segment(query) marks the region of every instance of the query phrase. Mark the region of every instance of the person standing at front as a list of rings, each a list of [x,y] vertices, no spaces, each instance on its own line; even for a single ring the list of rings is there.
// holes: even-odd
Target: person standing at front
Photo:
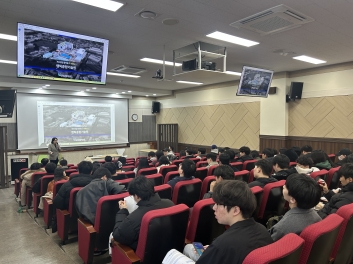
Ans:
[[[48,146],[48,150],[49,158],[50,162],[57,164],[59,160],[59,153],[61,150],[60,145],[58,143],[58,139],[55,137],[53,137],[50,144]]]

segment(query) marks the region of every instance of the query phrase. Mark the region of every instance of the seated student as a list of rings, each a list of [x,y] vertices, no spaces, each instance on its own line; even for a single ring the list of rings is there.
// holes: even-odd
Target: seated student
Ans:
[[[289,175],[283,188],[283,197],[289,204],[290,210],[286,212],[282,219],[269,230],[272,238],[275,241],[290,233],[300,234],[304,228],[321,220],[321,218],[314,209],[314,206],[319,202],[321,195],[321,189],[318,183],[313,179],[305,174],[298,174],[297,173]]]
[[[59,162],[59,167],[65,169],[65,170],[69,168],[67,165],[68,165],[68,164],[67,160],[63,159],[62,158]]]
[[[167,157],[169,161],[172,161],[176,159],[176,155],[175,157],[174,152],[169,150],[169,148],[165,148],[164,150],[163,148],[163,155]]]
[[[248,160],[253,160],[252,156],[250,156],[250,148],[246,146],[242,146],[239,150],[239,157],[237,161],[242,162],[244,162]]]
[[[180,182],[181,181],[185,181],[189,180],[194,179],[194,175],[196,171],[196,167],[195,162],[189,159],[184,159],[182,163],[179,164],[179,166],[178,171],[180,176],[174,177],[172,180],[168,181],[168,184],[172,187],[172,191],[174,188],[176,183]]]
[[[339,188],[335,190],[329,191],[326,183],[323,184],[323,188],[324,196],[330,201],[325,205],[324,205],[322,209],[318,211],[319,216],[323,219],[329,215],[336,212],[340,207],[348,204],[353,203],[353,164],[348,163],[343,165],[338,171],[342,188],[340,190]]]
[[[76,198],[76,207],[79,215],[92,224],[95,222],[96,208],[99,199],[104,196],[118,194],[122,192],[126,191],[125,187],[116,182],[111,179],[111,174],[107,168],[101,167],[96,170],[93,175],[93,180],[83,188],[78,191]]]
[[[119,156],[118,161],[122,163],[122,166],[125,166],[126,164],[126,157],[120,157]]]
[[[208,165],[206,167],[207,169],[211,167],[212,166],[219,165],[217,161],[216,162],[217,158],[217,154],[212,152],[210,154],[209,152],[206,156],[206,160],[208,163]]]
[[[217,156],[219,152],[216,144],[215,146],[214,143],[211,147],[211,153],[215,153]]]
[[[209,246],[205,246],[205,250],[200,257],[195,252],[192,244],[185,245],[184,254],[196,262],[196,264],[219,264],[224,263],[241,264],[247,255],[253,250],[267,245],[273,242],[266,228],[262,225],[258,223],[251,217],[256,207],[256,200],[254,195],[244,181],[223,180],[215,186],[212,198],[216,204],[212,207],[215,212],[215,217],[219,224],[230,226],[225,232],[214,240]]]
[[[298,157],[298,156],[295,150],[291,149],[289,149],[285,151],[284,154],[285,155],[289,158],[290,162],[296,162],[296,161]]]
[[[26,186],[31,187],[32,183],[31,184],[33,172],[34,173],[37,172],[43,172],[46,170],[43,168],[41,163],[33,163],[32,165],[31,163],[30,169],[24,172],[20,177],[22,179],[21,188],[21,197],[20,206],[25,206],[26,204]]]
[[[159,173],[161,167],[168,166],[170,165],[170,161],[169,160],[166,156],[162,156],[159,160],[158,163],[158,167],[155,169],[157,169],[157,173]]]
[[[260,186],[262,189],[267,183],[277,182],[278,180],[272,177],[271,178],[272,165],[268,160],[264,159],[260,160],[258,160],[255,164],[254,172],[254,176],[255,180],[254,181],[249,183],[248,185],[250,188],[256,186]]]
[[[301,154],[301,148],[294,146],[290,149],[293,150],[295,152],[297,157],[299,157]],[[293,161],[295,161],[294,159]]]
[[[93,173],[94,173],[96,169],[100,168],[102,165],[100,162],[96,161],[95,161],[91,164],[93,164],[92,170],[90,174],[93,175]]]
[[[210,186],[210,190],[203,196],[203,200],[204,199],[212,198],[214,187],[215,187],[217,183],[221,182],[223,180],[235,180],[234,173],[233,169],[230,166],[226,165],[220,165],[222,166],[218,166],[214,171],[214,176],[216,176],[216,180],[211,182]]]
[[[79,174],[71,176],[68,182],[64,183],[57,194],[53,201],[55,208],[63,210],[67,210],[69,206],[70,192],[73,188],[78,187],[83,187],[90,183],[91,182],[93,178],[91,174],[93,168],[93,164],[91,162],[87,161],[82,161],[78,164],[78,168]]]
[[[218,155],[219,155],[225,152],[225,149],[223,148],[218,148]]]
[[[158,163],[159,158],[164,155],[163,151],[159,150],[155,152],[157,161]]]
[[[143,217],[148,211],[170,207],[174,205],[173,202],[167,199],[161,199],[158,194],[154,192],[154,187],[153,183],[146,178],[140,176],[133,179],[130,183],[128,189],[129,194],[131,195],[137,204],[138,208],[129,214],[126,203],[125,201],[119,201],[119,207],[121,209],[117,212],[116,217],[115,224],[113,232],[113,236],[114,240],[122,244],[126,245],[130,247],[135,251],[137,247],[141,223]]]
[[[219,155],[219,165],[227,165],[231,167],[232,168],[234,172],[239,171],[236,167],[234,167],[230,166],[230,157],[228,154],[223,153]]]
[[[105,156],[105,162],[112,162],[112,157],[110,156]]]
[[[169,152],[168,154],[173,154],[174,156],[174,147],[173,146],[169,146],[168,148]]]
[[[276,178],[278,180],[284,180],[291,174],[296,173],[296,172],[295,168],[293,168],[289,169],[289,165],[290,161],[288,157],[287,156],[283,154],[279,154],[274,157],[272,161],[273,169],[276,172],[272,174],[272,177]]]
[[[108,169],[111,175],[110,179],[112,176],[116,176],[117,174],[116,164],[115,164],[111,162],[106,162],[106,163],[102,165],[102,167]],[[94,173],[91,174],[94,175]]]
[[[334,164],[337,168],[337,166],[340,166],[345,163],[342,161],[349,155],[353,154],[352,153],[349,148],[343,148],[345,149],[341,149],[336,155],[338,160],[339,161]]]
[[[237,159],[235,159],[236,154],[234,150],[230,149],[229,149],[224,152],[224,153],[228,155],[229,155],[230,161],[229,159],[230,164],[232,162],[237,162]]]
[[[151,151],[148,153],[148,160],[152,162],[153,165],[155,165],[158,161],[156,157],[156,156],[155,152]]]
[[[306,174],[308,175],[313,172],[318,171],[319,171],[319,169],[315,167],[313,167],[313,162],[309,155],[301,155],[297,160],[297,164],[295,168],[298,173],[301,174]]]
[[[328,158],[326,153],[321,150],[315,150],[311,152],[310,156],[313,161],[315,167],[319,168],[320,169],[324,169],[328,170],[331,169],[333,164],[330,163],[332,163],[330,159]]]
[[[204,148],[198,148],[197,157],[197,158],[202,159],[200,158],[206,157],[206,149]]]
[[[305,155],[311,153],[312,151],[312,147],[309,145],[304,145],[303,147],[302,145],[301,151],[301,155]]]
[[[270,162],[272,162],[272,160],[274,156],[274,151],[270,148],[265,148],[262,152],[262,159],[266,159],[267,160]]]
[[[255,150],[254,150],[252,151],[251,151],[250,155],[253,159],[258,160],[262,159],[261,158],[259,152]]]
[[[49,163],[49,159],[47,158],[43,158],[42,160],[41,158],[41,163],[43,168]]]
[[[188,149],[184,152],[186,152],[186,154],[185,158],[194,158],[193,153],[194,155],[194,151],[192,149]]]
[[[135,175],[138,176],[136,175],[140,175],[138,174],[141,169],[150,168],[147,158],[143,157],[144,158],[140,158],[140,160],[139,160],[137,168],[134,169]]]

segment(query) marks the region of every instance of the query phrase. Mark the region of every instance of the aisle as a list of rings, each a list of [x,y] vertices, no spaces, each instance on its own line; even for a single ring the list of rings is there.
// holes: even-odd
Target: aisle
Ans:
[[[18,206],[13,193],[13,187],[0,190],[0,263],[12,264],[44,264],[51,263],[49,264],[64,263],[71,264],[75,263],[79,264],[83,263],[77,252],[78,250],[77,238],[72,239],[71,243],[61,246],[60,241],[57,235],[51,233],[51,229],[46,230],[44,227],[43,216],[33,220],[33,209],[28,212],[22,213],[17,213]],[[111,263],[108,254],[93,259],[95,264],[102,264]]]

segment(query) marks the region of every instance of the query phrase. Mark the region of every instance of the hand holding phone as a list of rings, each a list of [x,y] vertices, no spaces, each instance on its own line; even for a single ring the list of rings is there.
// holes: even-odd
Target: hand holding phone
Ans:
[[[196,252],[200,257],[204,251],[205,250],[203,245],[201,243],[197,242],[194,242],[192,243],[195,249]]]

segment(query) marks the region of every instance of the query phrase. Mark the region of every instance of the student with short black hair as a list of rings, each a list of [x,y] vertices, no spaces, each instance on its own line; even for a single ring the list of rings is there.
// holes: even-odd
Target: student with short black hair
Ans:
[[[208,169],[212,166],[219,165],[217,161],[216,162],[217,158],[217,154],[212,152],[210,154],[209,152],[206,156],[206,160],[208,163],[209,164],[205,167]]]
[[[234,172],[239,171],[236,167],[230,166],[230,157],[227,153],[226,155],[227,152],[220,154],[219,157],[219,162],[220,164],[218,165],[226,165],[230,167],[231,167]]]
[[[333,164],[332,163],[325,152],[321,150],[315,150],[311,152],[310,156],[313,161],[315,167],[319,168],[320,169],[327,169],[327,170],[331,169]]]
[[[42,168],[43,166],[44,168],[49,161],[49,159],[48,158],[45,158],[41,159]]]
[[[116,166],[117,165],[111,162],[106,162],[106,163],[102,165],[102,167],[108,169],[111,175],[112,176],[116,176],[117,171]]]
[[[112,157],[110,156],[105,156],[105,162],[112,162]]]
[[[223,180],[235,180],[234,173],[233,169],[230,166],[226,165],[221,165],[223,166],[218,166],[214,171],[214,173],[213,173],[216,178],[216,180],[211,182],[210,186],[210,190],[203,196],[203,199],[212,198],[214,187],[215,185]]]
[[[297,173],[289,175],[283,188],[283,197],[289,204],[290,209],[277,224],[274,225],[269,231],[273,240],[275,241],[290,233],[294,233],[300,235],[303,229],[312,224],[321,221],[321,218],[313,208],[319,202],[321,195],[321,189],[318,183],[313,179],[305,174],[298,174]]]
[[[144,158],[140,158],[140,160],[139,160],[137,168],[134,169],[135,175],[139,175],[139,172],[141,169],[150,168],[148,161],[146,157],[142,157]]]
[[[131,181],[129,185],[128,190],[129,194],[133,196],[133,198],[137,204],[138,208],[131,213],[129,213],[125,201],[119,201],[119,210],[116,215],[115,225],[113,231],[113,236],[114,240],[133,249],[135,251],[137,247],[142,219],[144,215],[148,212],[152,210],[160,209],[170,207],[174,205],[173,202],[167,199],[161,199],[158,194],[154,192],[154,187],[153,183],[146,178],[142,176],[138,176]]]
[[[177,183],[181,181],[185,181],[193,179],[196,171],[196,167],[195,162],[189,159],[184,159],[182,163],[179,164],[178,173],[179,171],[179,176],[173,178],[172,180],[168,181],[168,184],[172,187],[172,191]]]
[[[270,161],[272,161],[272,159],[274,156],[274,151],[270,148],[265,148],[262,152],[262,159],[266,159]]]
[[[164,155],[163,151],[159,150],[155,152],[157,160],[158,161],[160,157]]]
[[[50,162],[45,165],[45,170],[47,173],[52,175],[52,173],[53,175],[56,168],[57,168],[57,164]]]
[[[278,180],[284,180],[291,174],[296,173],[296,172],[295,168],[293,168],[289,169],[290,160],[289,159],[286,155],[282,154],[278,154],[280,155],[276,155],[272,160],[273,170],[276,172],[272,174],[272,177],[276,178]]]
[[[299,150],[301,151],[301,155],[305,155],[311,153],[312,151],[312,147],[309,145],[305,145]]]
[[[170,165],[170,161],[169,160],[166,156],[162,156],[159,160],[158,163],[158,167],[155,169],[157,169],[157,173],[159,173],[161,167],[168,166]]]
[[[68,163],[67,160],[63,159],[62,158],[59,162],[59,164],[60,168],[67,169],[68,169],[68,165],[67,167]]]
[[[219,224],[229,226],[229,228],[221,235],[216,238],[204,251],[199,258],[195,252],[192,244],[185,245],[184,254],[196,261],[196,264],[207,264],[224,263],[241,264],[247,255],[253,250],[267,245],[273,242],[268,232],[264,226],[258,223],[251,217],[256,207],[256,200],[254,195],[245,182],[233,180],[223,180],[215,186],[212,198],[216,204],[212,207],[215,212],[215,217]]]
[[[239,150],[239,157],[237,161],[242,162],[244,162],[248,160],[253,160],[252,156],[250,156],[250,148],[246,146],[242,146]]]
[[[254,150],[252,151],[251,151],[250,155],[253,159],[260,160],[261,158],[259,152],[260,151]]]
[[[225,151],[225,154],[229,155],[230,161],[229,159],[230,164],[232,162],[236,162],[237,160],[235,159],[235,155],[236,155],[235,151],[231,149],[229,149]]]
[[[197,154],[198,154],[197,158],[201,159],[201,158],[206,156],[206,149],[204,148],[198,148],[198,150]]]
[[[154,151],[150,151],[148,154],[148,160],[152,162],[153,165],[155,165],[158,161],[156,157],[156,155]]]
[[[118,160],[119,161],[123,164],[121,165],[124,166],[126,165],[126,157],[119,157]]]
[[[249,183],[248,185],[250,188],[255,186],[259,186],[263,189],[265,185],[269,183],[277,182],[277,179],[271,177],[272,168],[272,164],[267,160],[265,159],[261,159],[263,160],[259,160],[255,163],[254,172],[254,176],[255,180],[254,181]]]
[[[317,171],[319,171],[319,169],[315,167],[313,167],[313,162],[309,155],[301,155],[297,160],[297,164],[295,168],[297,172],[301,174],[301,173],[309,175],[311,173]]]

